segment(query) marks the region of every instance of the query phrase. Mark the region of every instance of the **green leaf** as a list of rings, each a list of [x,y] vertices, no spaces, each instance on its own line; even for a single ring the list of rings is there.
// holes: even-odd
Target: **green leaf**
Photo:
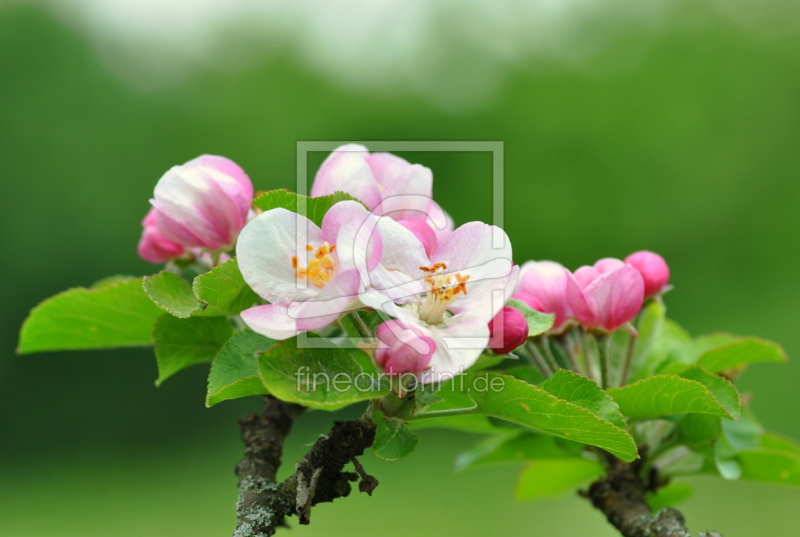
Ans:
[[[552,328],[556,317],[552,314],[543,313],[532,309],[523,302],[515,299],[510,299],[506,305],[520,311],[527,320],[529,328],[529,333],[528,337],[534,337],[543,334]]]
[[[738,460],[741,467],[741,477],[750,480],[795,486],[800,486],[800,454],[782,450],[768,449],[760,449],[749,451],[745,451],[738,454]]]
[[[714,442],[718,440],[722,434],[722,418],[716,416],[705,414],[687,414],[680,422],[679,429],[680,441],[695,451],[704,452],[710,452],[713,446]]]
[[[152,302],[143,289],[141,278],[124,279],[114,282],[103,280],[98,287],[93,289],[79,288],[70,289],[46,300],[34,308],[22,326],[18,351],[22,354],[46,351],[108,348],[152,345],[153,322],[162,314],[162,310]]]
[[[411,430],[430,429],[434,428],[481,434],[496,434],[502,430],[492,424],[487,416],[475,415],[464,415],[460,416],[438,417],[434,419],[427,419],[409,422],[408,426]]]
[[[709,390],[701,383],[674,375],[657,375],[620,388],[613,388],[606,391],[616,402],[623,414],[630,419],[645,419],[658,418],[678,414],[694,413],[707,414],[730,418],[731,416]]]
[[[738,420],[741,415],[741,403],[739,393],[732,383],[725,379],[709,372],[702,367],[698,366],[693,366],[679,374],[681,377],[699,382],[706,387],[734,420]]]
[[[631,364],[630,378],[637,378],[641,371],[648,371],[651,375],[658,363],[652,363],[660,360],[653,352],[661,336],[665,319],[665,307],[661,302],[652,301],[640,312],[637,328],[638,333],[633,352]]]
[[[297,338],[292,338],[275,345],[267,351],[259,355],[259,372],[262,381],[270,393],[282,400],[301,404],[307,407],[328,410],[335,410],[357,402],[382,397],[389,393],[388,383],[381,380],[371,360],[364,352],[357,349],[344,349],[336,347],[332,342],[327,342],[330,346],[326,348],[319,347],[297,348]]]
[[[90,286],[90,289],[95,290],[100,290],[105,288],[114,286],[121,283],[125,283],[134,280],[142,280],[134,276],[124,275],[113,275],[115,276],[110,276],[97,281]]]
[[[475,364],[474,364],[466,371],[470,373],[492,368],[508,359],[515,359],[507,354],[495,354],[489,351],[484,351],[479,357]]]
[[[201,310],[203,305],[199,302],[193,293],[191,285],[184,279],[172,272],[165,270],[155,275],[146,277],[143,281],[143,288],[154,303],[164,310],[177,317],[188,318],[194,313]]]
[[[226,318],[216,317],[193,317],[185,319],[181,319],[168,314],[162,314],[156,321],[153,336],[155,343],[155,352],[158,364],[159,375],[156,385],[160,385],[168,378],[183,369],[192,365],[213,360],[227,340],[231,337],[233,330],[231,323]]]
[[[659,333],[648,352],[643,351],[640,355],[637,351],[632,364],[631,381],[636,381],[651,376],[664,367],[664,364],[668,362],[668,355],[676,348],[693,340],[690,335],[677,322],[664,317]],[[643,337],[642,331],[646,328],[644,324],[646,318],[643,318],[643,325],[640,329],[640,337]]]
[[[767,432],[762,435],[760,447],[767,450],[780,451],[784,451],[800,455],[800,445],[790,439],[788,439],[774,433]]]
[[[787,358],[782,348],[775,343],[755,338],[747,338],[710,349],[703,353],[698,359],[696,363],[713,373],[718,373],[745,365],[762,362],[785,362]]]
[[[657,371],[659,373],[677,373],[689,366],[695,364],[700,356],[705,352],[716,347],[728,344],[734,342],[740,338],[731,334],[719,333],[714,333],[686,341],[672,347],[667,357]]]
[[[214,359],[208,379],[208,388],[205,406],[210,407],[222,401],[254,395],[264,395],[268,393],[259,376],[257,353],[268,350],[278,342],[249,330],[245,330],[237,334],[227,341]]]
[[[238,267],[238,260],[234,258],[195,278],[192,288],[197,299],[207,305],[200,315],[211,316],[237,315],[243,310],[259,302],[259,297],[245,282]]]
[[[518,500],[532,500],[544,497],[557,497],[600,477],[605,473],[602,465],[595,461],[582,458],[572,458],[568,459],[545,459],[532,462],[522,471],[514,493]]]
[[[437,394],[446,400],[431,408],[450,408],[449,412],[486,415],[542,431],[570,440],[600,447],[627,461],[637,459],[637,448],[631,436],[623,429],[601,418],[580,406],[558,398],[547,391],[510,376],[492,372],[483,372],[470,375],[463,375],[450,382],[446,382]],[[413,419],[424,419],[428,415],[420,414]],[[445,412],[439,416],[449,415]]]
[[[341,201],[350,200],[359,201],[348,194],[343,192],[339,192],[326,196],[311,198],[294,193],[284,189],[280,189],[267,192],[257,197],[253,202],[254,206],[263,211],[267,211],[277,208],[283,208],[296,213],[302,214],[318,226],[321,226],[323,218],[327,211],[335,204]],[[306,207],[304,212],[302,209],[298,210],[298,199],[305,200]]]
[[[725,479],[732,480],[736,480],[740,478],[742,474],[742,468],[735,450],[724,435],[714,444],[713,451],[713,458],[715,466],[720,475]]]
[[[378,425],[372,451],[378,458],[388,461],[397,461],[406,457],[412,453],[416,447],[419,439],[415,434],[411,432],[401,420],[393,418],[384,417]]]
[[[764,433],[764,429],[750,409],[746,408],[738,421],[733,421],[725,420],[722,424],[724,434],[731,448],[736,451],[750,450],[758,448],[761,444]]]
[[[524,381],[530,384],[538,385],[546,380],[546,377],[537,369],[535,369],[529,365],[520,365],[501,371],[503,373]]]
[[[664,508],[673,507],[678,504],[683,502],[693,495],[693,489],[689,484],[678,482],[672,482],[654,492],[648,492],[646,495],[646,501],[652,512],[655,513]]]
[[[518,463],[532,460],[556,458],[568,458],[578,456],[584,445],[548,435],[526,431],[517,431],[507,435],[495,436],[487,438],[466,451],[459,454],[455,461],[455,471],[461,471],[472,468],[496,464]]]
[[[594,381],[568,370],[561,369],[539,386],[558,398],[577,405],[586,409],[605,420],[623,429],[627,426],[616,402]]]

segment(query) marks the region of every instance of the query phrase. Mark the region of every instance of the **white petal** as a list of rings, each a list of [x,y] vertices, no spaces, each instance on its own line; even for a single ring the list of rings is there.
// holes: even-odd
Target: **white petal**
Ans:
[[[390,218],[380,218],[378,225],[378,230],[382,239],[383,249],[381,260],[378,266],[369,275],[369,280],[372,288],[397,301],[404,302],[409,300],[412,296],[423,294],[425,290],[424,278],[425,274],[419,267],[431,265],[424,248],[424,244],[409,230]]]
[[[432,256],[432,263],[445,263],[447,267],[446,273],[459,273],[463,276],[471,276],[466,284],[467,294],[459,296],[449,309],[458,313],[470,310],[480,310],[487,323],[504,303],[510,278],[517,278],[512,259],[512,253],[510,241],[504,232],[499,228],[479,222],[472,222],[458,228],[441,242]]]
[[[324,240],[323,233],[314,223],[302,216],[282,208],[264,212],[247,224],[240,234],[236,249],[240,269],[245,280],[258,295],[271,302],[284,305],[294,301],[304,301],[318,294],[319,289],[296,278],[296,271],[292,266],[292,257],[297,255],[301,266],[307,266],[306,259],[308,253],[304,247],[307,243],[318,247]]]
[[[469,313],[465,313],[448,318],[444,328],[436,327],[423,328],[423,333],[430,336],[436,344],[436,350],[429,365],[429,369],[420,375],[420,382],[425,383],[447,380],[463,373],[476,362],[478,358],[489,343],[489,331],[488,324],[482,318]]]
[[[283,340],[296,336],[297,332],[296,319],[289,316],[287,307],[271,304],[267,305],[256,306],[242,311],[241,316],[247,325],[254,331],[258,333],[277,340]]]

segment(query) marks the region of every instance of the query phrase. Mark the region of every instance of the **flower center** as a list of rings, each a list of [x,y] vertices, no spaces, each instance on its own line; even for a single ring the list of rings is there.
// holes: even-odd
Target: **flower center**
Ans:
[[[455,274],[446,274],[442,272],[448,268],[445,263],[437,263],[430,267],[420,267],[420,269],[428,275],[425,279],[427,294],[419,309],[420,319],[431,325],[435,325],[441,323],[450,304],[457,298],[460,293],[467,294],[466,283],[471,276],[463,276],[459,273]]]
[[[337,245],[331,245],[327,242],[325,242],[316,250],[314,258],[310,259],[306,268],[299,267],[298,256],[292,256],[292,266],[296,271],[295,277],[319,288],[323,288],[336,274],[336,262],[332,255]],[[305,249],[309,252],[315,251],[313,245],[306,245]]]

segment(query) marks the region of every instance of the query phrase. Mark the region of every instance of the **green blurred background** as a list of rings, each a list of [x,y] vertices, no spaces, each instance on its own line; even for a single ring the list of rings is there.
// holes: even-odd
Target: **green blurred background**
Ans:
[[[181,536],[216,537],[231,533],[236,490],[233,469],[241,451],[235,419],[260,405],[254,398],[203,408],[206,366],[196,366],[155,389],[156,365],[150,349],[15,356],[17,332],[28,310],[51,294],[113,274],[149,274],[158,269],[138,259],[135,248],[154,183],[166,169],[203,153],[227,155],[248,171],[257,189],[292,188],[295,183],[295,149],[297,140],[500,140],[505,143],[506,225],[517,260],[556,259],[573,269],[603,256],[622,257],[639,248],[660,251],[671,265],[675,290],[666,297],[670,315],[694,334],[720,330],[769,338],[783,343],[790,357],[800,356],[798,318],[800,242],[800,15],[791,2],[737,2],[738,18],[712,2],[674,2],[654,19],[618,18],[619,10],[598,10],[549,45],[581,43],[581,56],[514,54],[513,39],[505,39],[501,62],[441,21],[419,57],[439,54],[438,68],[417,75],[428,84],[371,83],[369,71],[349,85],[332,70],[359,71],[358,59],[340,55],[336,64],[310,61],[287,37],[259,42],[230,33],[235,50],[246,50],[247,61],[223,68],[207,62],[161,84],[147,84],[112,49],[51,9],[30,4],[0,4],[0,220],[4,242],[0,344],[0,536],[5,537]],[[602,518],[576,495],[526,504],[513,499],[516,466],[452,473],[453,455],[479,438],[470,435],[423,430],[419,449],[406,461],[389,464],[366,455],[365,466],[382,481],[373,498],[359,495],[315,508],[311,526],[280,531],[285,535],[533,535],[616,535]],[[693,530],[718,529],[728,537],[794,533],[800,524],[800,490],[695,477],[696,495],[682,506]],[[403,155],[434,169],[435,194],[458,223],[491,218],[491,162],[489,154],[420,153]],[[762,366],[748,370],[740,386],[754,393],[753,406],[768,428],[800,439],[800,362]],[[300,419],[284,457],[289,467],[335,416],[317,411]],[[315,153],[308,161],[312,174],[325,155]],[[398,76],[415,68],[406,61]]]

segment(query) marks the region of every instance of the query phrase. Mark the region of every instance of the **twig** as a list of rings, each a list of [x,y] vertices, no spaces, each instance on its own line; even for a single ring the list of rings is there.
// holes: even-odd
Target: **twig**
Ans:
[[[343,471],[345,465],[364,452],[375,440],[375,425],[367,417],[355,421],[335,422],[329,434],[320,438],[305,457],[297,463],[295,473],[279,484],[275,479],[280,460],[283,443],[290,430],[293,420],[304,410],[301,406],[283,402],[271,396],[265,396],[265,407],[261,418],[250,414],[239,421],[245,446],[245,458],[236,466],[239,479],[239,500],[237,504],[237,525],[233,537],[268,537],[274,535],[277,527],[283,525],[285,516],[298,515],[301,524],[309,524],[310,509],[313,505],[349,495],[352,483],[359,480],[358,474]]]
[[[653,514],[645,500],[645,493],[654,488],[654,483],[645,483],[641,476],[642,458],[629,464],[609,454],[602,452],[606,462],[607,476],[592,484],[588,492],[588,496],[594,506],[605,514],[608,521],[619,530],[623,537],[691,537],[682,514],[676,510],[667,507]],[[718,532],[700,533],[700,537],[723,537]]]

